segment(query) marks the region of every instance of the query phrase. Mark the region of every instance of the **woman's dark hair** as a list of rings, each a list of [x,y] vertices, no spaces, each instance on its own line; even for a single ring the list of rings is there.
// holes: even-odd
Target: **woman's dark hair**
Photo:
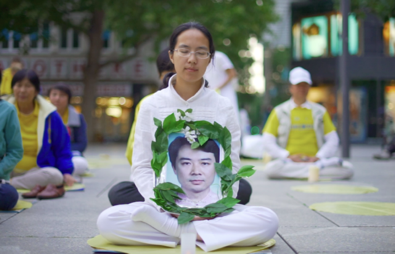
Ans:
[[[207,28],[201,24],[197,22],[188,22],[178,26],[178,27],[174,29],[169,41],[169,49],[172,55],[174,52],[174,50],[177,43],[178,36],[183,32],[190,29],[196,29],[203,33],[205,35],[209,42],[209,46],[210,58],[214,60],[215,48],[213,40],[213,39],[211,34]],[[168,85],[168,81],[172,75],[166,79],[166,76],[163,80],[163,87],[167,87]],[[205,86],[208,87],[208,83],[205,79]]]
[[[174,71],[174,65],[171,61],[169,57],[169,47],[167,47],[163,50],[162,50],[157,58],[156,63],[159,75],[159,76],[163,73],[161,72],[170,71]]]
[[[11,85],[12,89],[15,85],[15,84],[21,81],[26,78],[28,79],[35,88],[36,92],[40,92],[40,81],[38,75],[32,70],[22,69],[15,73],[11,82]]]
[[[180,148],[185,145],[191,146],[191,145],[188,140],[184,137],[177,137],[170,145],[168,149],[169,157],[170,157],[170,161],[174,169],[176,165],[176,161]],[[219,156],[220,150],[219,152],[219,147],[215,141],[211,139],[209,139],[203,146],[196,148],[196,150],[200,150],[208,153],[212,153],[214,154],[215,162],[219,163]]]
[[[49,89],[47,95],[50,96],[51,91],[54,90],[58,90],[65,93],[66,95],[67,93],[68,99],[68,103],[69,105],[72,97],[72,95],[71,91],[68,86],[61,84],[59,84],[54,86]]]

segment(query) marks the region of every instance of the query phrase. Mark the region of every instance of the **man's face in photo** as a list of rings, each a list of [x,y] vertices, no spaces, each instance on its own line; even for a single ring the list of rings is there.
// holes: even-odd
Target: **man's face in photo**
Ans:
[[[190,145],[184,145],[179,149],[178,154],[176,160],[175,167],[173,164],[173,169],[177,177],[182,189],[187,192],[192,192],[196,193],[205,192],[209,189],[214,180],[216,173],[214,163],[216,162],[214,154],[197,149],[191,149]]]

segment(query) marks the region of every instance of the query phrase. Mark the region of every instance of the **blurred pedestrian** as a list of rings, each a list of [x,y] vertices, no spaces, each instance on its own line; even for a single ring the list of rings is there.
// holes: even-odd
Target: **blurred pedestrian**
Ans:
[[[70,136],[71,144],[71,148],[73,156],[72,161],[73,161],[74,169],[73,176],[80,176],[88,171],[88,164],[87,160],[83,157],[83,153],[87,146],[87,128],[85,120],[82,114],[78,113],[74,107],[70,104],[72,96],[71,90],[67,86],[63,85],[57,85],[50,88],[48,94],[50,100],[52,104],[56,106],[58,112],[61,117],[64,124],[67,128]]]
[[[23,157],[23,150],[22,141],[18,117],[15,107],[11,104],[1,99],[0,100],[0,210],[9,210],[14,207],[18,200],[18,194],[15,188],[9,184],[10,175],[15,166]]]
[[[266,165],[265,170],[269,178],[307,178],[309,175],[309,170],[312,165],[320,168],[319,175],[325,177],[333,179],[350,179],[353,175],[353,168],[351,163],[334,156],[338,148],[339,142],[338,135],[327,111],[324,107],[318,104],[307,100],[308,92],[312,83],[310,73],[306,70],[300,67],[296,67],[290,71],[289,81],[290,85],[289,89],[292,96],[289,100],[279,105],[272,111],[264,128],[262,142],[265,146],[265,150],[274,160],[270,162]]]
[[[39,95],[40,87],[40,80],[36,73],[32,70],[23,69],[17,72],[12,79],[13,96],[9,96],[7,100],[16,106],[21,129],[22,139],[24,152],[22,160],[17,164],[11,174],[10,184],[17,188],[26,189],[30,189],[30,192],[21,195],[25,198],[34,198],[45,199],[62,197],[65,193],[64,186],[64,182],[70,187],[75,181],[72,176],[73,170],[72,156],[70,146],[70,138],[60,116],[56,111],[56,107]]]
[[[6,69],[2,72],[2,75],[0,87],[0,95],[7,95],[12,94],[11,83],[12,79],[16,72],[22,69],[23,67],[23,65],[21,59],[18,57],[14,57],[11,62],[10,67]]]
[[[208,82],[210,88],[215,90],[221,95],[229,99],[231,103],[235,110],[236,114],[239,119],[239,110],[237,96],[235,89],[236,89],[238,81],[237,80],[237,73],[231,61],[225,53],[219,51],[215,51],[215,58],[211,61],[213,61],[207,68],[204,77]]]

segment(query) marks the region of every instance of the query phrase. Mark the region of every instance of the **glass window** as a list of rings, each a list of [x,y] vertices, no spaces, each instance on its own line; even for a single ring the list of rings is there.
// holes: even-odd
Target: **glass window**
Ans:
[[[37,48],[38,46],[38,33],[36,32],[34,33],[33,33],[29,35],[30,41],[30,48]]]
[[[334,57],[342,54],[342,14],[335,14],[330,16],[331,28],[331,53]],[[348,20],[349,40],[349,44],[348,46],[350,55],[356,55],[359,50],[359,25],[355,15],[349,15]]]
[[[63,26],[60,30],[60,47],[63,48],[67,48],[67,29],[64,27]]]
[[[79,35],[78,31],[73,30],[73,37],[72,48],[76,49],[79,48]]]
[[[313,17],[305,18],[301,20],[302,46],[302,55],[304,59],[308,59],[312,58],[317,57],[327,56],[328,50],[328,21],[326,16],[317,16]]]
[[[9,32],[7,29],[3,29],[1,32],[0,37],[2,40],[2,48],[8,48]]]
[[[13,48],[19,48],[20,44],[20,41],[22,37],[20,33],[14,31],[13,34]]]
[[[111,33],[109,30],[105,30],[107,31],[104,31],[102,36],[103,42],[103,48],[109,48],[109,44]]]
[[[45,22],[43,25],[42,29],[43,33],[43,48],[47,48],[49,47],[50,35],[50,26],[48,22]]]
[[[395,56],[395,18],[390,18],[384,25],[383,32],[383,36],[385,47],[385,49],[386,55],[391,56]]]

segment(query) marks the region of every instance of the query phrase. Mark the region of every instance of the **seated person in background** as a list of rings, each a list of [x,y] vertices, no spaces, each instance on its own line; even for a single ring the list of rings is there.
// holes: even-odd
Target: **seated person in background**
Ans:
[[[82,175],[88,171],[88,164],[87,160],[83,157],[83,153],[87,146],[87,130],[86,123],[82,114],[78,113],[75,109],[70,103],[72,96],[71,90],[67,86],[63,85],[57,85],[49,89],[48,94],[51,103],[57,107],[57,111],[61,117],[63,122],[67,128],[70,135],[71,145],[72,154],[73,154],[72,160],[74,167],[74,175],[78,176]]]
[[[312,83],[310,73],[306,70],[300,67],[296,67],[290,71],[290,75],[289,80],[291,84],[289,88],[292,98],[276,107],[272,111],[264,128],[262,141],[265,147],[265,150],[274,160],[268,163],[265,169],[269,178],[307,178],[309,173],[309,167],[314,165],[320,168],[320,177],[335,179],[347,179],[353,176],[352,164],[334,156],[339,144],[339,139],[334,126],[326,109],[319,104],[307,101],[307,94]]]
[[[214,163],[219,163],[219,148],[214,140],[208,140],[203,147],[192,149],[189,141],[183,137],[178,137],[169,145],[169,157],[174,172],[185,194],[179,194],[179,197],[183,200],[177,200],[176,203],[181,206],[192,207],[203,207],[219,200],[219,196],[215,193],[212,192],[210,187],[214,182],[216,174]]]
[[[14,57],[11,62],[10,67],[6,69],[2,72],[1,78],[0,91],[0,95],[11,95],[12,93],[11,83],[12,79],[16,72],[22,69],[23,68],[23,64],[20,58],[18,57]]]
[[[24,69],[17,72],[13,78],[12,82],[13,96],[8,97],[8,102],[12,103],[16,107],[20,124],[22,137],[22,141],[24,152],[22,160],[17,164],[11,174],[10,184],[16,188],[29,189],[32,191],[21,195],[25,198],[34,198],[45,199],[62,197],[65,193],[63,182],[70,186],[75,182],[72,176],[73,170],[72,156],[70,146],[70,138],[60,116],[56,111],[56,107],[39,95],[40,87],[40,80],[36,73],[32,70],[28,70]]]
[[[19,196],[15,188],[8,183],[11,171],[13,170],[15,166],[23,157],[23,149],[19,121],[15,107],[11,104],[1,99],[0,100],[0,210],[10,210],[16,205]]]

